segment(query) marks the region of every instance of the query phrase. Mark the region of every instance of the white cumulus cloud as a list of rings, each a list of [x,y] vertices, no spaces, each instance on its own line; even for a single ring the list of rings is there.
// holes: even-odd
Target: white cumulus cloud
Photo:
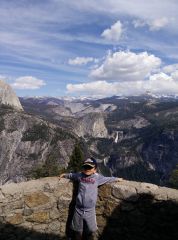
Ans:
[[[145,82],[145,87],[149,90],[154,93],[161,94],[178,94],[178,81],[176,81],[173,77],[162,72],[155,74],[151,76],[148,82]]]
[[[172,65],[168,65],[163,68],[163,72],[168,73],[172,73],[177,70],[178,70],[178,64],[170,64]]]
[[[167,18],[163,17],[161,18],[155,19],[152,21],[148,23],[149,27],[151,31],[157,31],[161,29],[162,28],[163,28],[168,25],[169,22]]]
[[[69,59],[68,62],[69,65],[84,65],[90,62],[96,61],[95,60],[95,59],[91,57],[77,57],[73,59]]]
[[[136,19],[134,20],[133,20],[132,24],[133,24],[135,28],[144,27],[147,23],[144,21],[146,20]]]
[[[94,81],[96,82],[92,82],[80,84],[69,84],[67,85],[67,89],[68,93],[79,93],[87,95],[102,96],[113,95],[118,93],[116,87],[117,83],[109,83],[105,81]]]
[[[130,80],[110,82],[103,80],[96,81],[80,84],[68,84],[67,87],[68,93],[75,93],[86,96],[101,97],[103,97],[115,95],[124,95],[122,96],[137,95],[144,94],[148,91],[149,91],[154,94],[178,94],[178,64],[174,64],[163,67],[159,72],[150,74],[150,75],[147,79],[137,80]]]
[[[129,82],[115,82],[109,83],[106,81],[94,81],[96,82],[92,82],[80,84],[69,84],[67,85],[67,89],[68,93],[75,93],[86,96],[99,97],[104,97],[116,95],[121,95],[125,96],[134,95],[138,95],[142,94],[146,92],[146,86],[144,85],[144,81],[136,81],[138,82],[133,81],[128,83]]]
[[[178,81],[178,70],[174,71],[172,74],[171,72],[171,78],[172,76],[173,80]]]
[[[100,35],[104,38],[108,40],[114,41],[115,42],[119,41],[122,35],[123,31],[123,27],[121,22],[119,21],[117,21],[117,22],[113,24],[110,28],[104,30],[102,34]]]
[[[132,52],[119,51],[121,52],[109,53],[107,56],[105,60],[102,65],[95,69],[91,71],[90,76],[95,79],[105,80],[112,81],[135,81],[142,80],[148,77],[152,73],[157,71],[161,64],[161,59],[151,54],[150,56],[147,52],[136,53]]]
[[[170,20],[169,22],[168,18],[164,17],[160,17],[162,18],[158,18],[150,20],[146,20],[136,19],[132,21],[134,22],[132,22],[135,28],[144,27],[144,26],[148,26],[150,31],[157,31],[165,27],[169,24]]]
[[[116,95],[128,96],[144,94],[148,91],[149,91],[154,94],[178,94],[178,81],[175,81],[172,77],[161,72],[162,73],[152,75],[149,80],[143,81],[120,82],[118,82],[109,83],[106,81],[97,81],[88,83],[80,84],[68,84],[67,87],[68,93],[75,93],[86,96],[100,97],[104,97]]]
[[[162,68],[162,72],[163,72],[172,78],[174,81],[178,82],[178,63],[174,64],[168,65]]]
[[[44,81],[44,80],[39,79],[35,77],[29,76],[23,76],[18,78],[17,78],[14,83],[11,84],[12,87],[16,89],[29,89],[33,90],[34,89],[38,89],[43,86],[47,84]]]

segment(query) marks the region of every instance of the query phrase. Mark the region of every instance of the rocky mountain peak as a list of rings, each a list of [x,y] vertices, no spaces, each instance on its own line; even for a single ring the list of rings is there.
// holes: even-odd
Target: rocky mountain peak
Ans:
[[[17,110],[23,110],[22,106],[18,98],[13,90],[10,85],[9,85],[2,80],[0,80],[0,104],[8,105],[16,109]]]

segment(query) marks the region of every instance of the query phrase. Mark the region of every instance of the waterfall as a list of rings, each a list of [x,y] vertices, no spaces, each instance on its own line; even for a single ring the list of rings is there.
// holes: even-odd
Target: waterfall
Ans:
[[[116,137],[114,141],[116,144],[118,141],[118,130],[116,133]]]

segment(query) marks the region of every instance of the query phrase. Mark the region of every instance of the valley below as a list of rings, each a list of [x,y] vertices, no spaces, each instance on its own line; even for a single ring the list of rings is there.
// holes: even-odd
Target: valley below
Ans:
[[[23,107],[26,112],[39,116],[61,127],[67,131],[78,136],[87,145],[89,153],[98,160],[99,165],[99,169],[103,174],[119,176],[129,180],[141,181],[155,183],[159,185],[169,185],[169,180],[172,172],[178,163],[178,99],[171,97],[155,97],[147,95],[124,98],[114,96],[109,98],[93,100],[91,99],[79,99],[69,100],[46,97],[42,98],[21,98],[20,100]]]

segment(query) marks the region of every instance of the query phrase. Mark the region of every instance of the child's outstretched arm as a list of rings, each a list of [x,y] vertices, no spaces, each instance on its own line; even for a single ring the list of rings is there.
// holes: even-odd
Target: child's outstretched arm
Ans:
[[[78,181],[80,173],[63,173],[59,176],[59,180],[62,178],[70,179],[71,180]]]
[[[99,174],[98,175],[98,186],[102,185],[109,182],[119,181],[123,181],[123,178],[111,177],[104,177],[103,175]]]

